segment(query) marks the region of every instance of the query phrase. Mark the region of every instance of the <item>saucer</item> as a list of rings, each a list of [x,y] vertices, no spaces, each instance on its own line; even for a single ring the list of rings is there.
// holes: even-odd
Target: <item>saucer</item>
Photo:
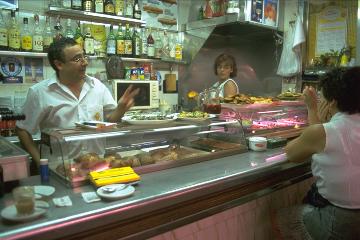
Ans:
[[[35,198],[35,199],[39,199],[45,196],[46,197],[50,196],[51,195],[55,192],[55,188],[51,186],[37,185],[39,186],[34,186]]]
[[[42,201],[36,201],[35,204],[35,208],[33,213],[32,214],[22,215],[18,215],[15,205],[11,205],[5,208],[1,211],[1,216],[5,219],[18,222],[23,222],[32,220],[37,218],[46,213],[49,206],[50,205],[46,202]]]
[[[101,197],[112,200],[119,199],[127,197],[131,195],[135,192],[135,188],[134,187],[130,185],[123,189],[121,188],[123,188],[125,184],[110,184],[112,185],[107,185],[99,188],[98,190],[97,188],[97,194]],[[116,190],[113,192],[109,192],[104,189],[110,188],[109,187],[117,189],[116,188],[122,189],[120,190]]]

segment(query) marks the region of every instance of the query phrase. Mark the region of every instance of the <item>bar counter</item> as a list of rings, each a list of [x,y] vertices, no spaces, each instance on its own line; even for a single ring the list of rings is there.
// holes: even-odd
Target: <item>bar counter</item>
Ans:
[[[48,200],[50,207],[45,215],[38,219],[24,223],[13,223],[3,219],[0,226],[0,239],[7,239],[107,239],[146,239],[224,211],[271,193],[279,189],[302,181],[311,177],[310,161],[297,164],[287,162],[283,159],[270,161],[264,160],[281,153],[281,149],[273,149],[263,152],[248,152],[231,156],[140,175],[142,180],[135,186],[136,192],[130,197],[114,201],[104,200],[92,203],[87,203],[82,199],[81,192],[97,191],[91,184],[72,189],[67,187],[56,178],[51,178],[49,185],[54,186],[56,191]],[[61,197],[67,195],[72,199],[73,207],[56,207],[50,199],[54,197]],[[40,185],[40,176],[34,176],[20,181],[20,185]],[[0,201],[1,209],[13,203],[12,194],[6,194]]]

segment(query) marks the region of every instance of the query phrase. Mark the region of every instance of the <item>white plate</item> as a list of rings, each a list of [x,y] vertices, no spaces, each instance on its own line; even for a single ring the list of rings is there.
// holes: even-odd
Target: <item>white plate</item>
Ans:
[[[127,117],[123,117],[122,120],[130,124],[135,125],[150,125],[163,124],[171,122],[177,119],[175,118],[159,120],[134,120],[130,118],[132,117],[125,116]]]
[[[83,122],[75,122],[75,124],[76,126],[91,129],[108,128],[113,127],[117,125],[117,123],[106,122],[98,121],[85,121]],[[100,124],[101,126],[100,128],[97,124]],[[95,125],[92,125],[93,124]]]
[[[49,206],[49,204],[43,201],[36,201],[35,204],[35,208],[33,213],[28,215],[18,215],[17,212],[15,205],[12,205],[5,208],[1,211],[1,216],[5,219],[13,221],[22,222],[29,221],[37,218],[46,213],[47,209]]]
[[[55,188],[51,186],[44,186],[40,185],[38,186],[34,186],[35,198],[38,199],[43,198],[41,197],[45,196],[47,197],[51,195],[55,192]]]
[[[113,199],[111,200],[119,199],[127,197],[131,195],[135,192],[135,188],[134,187],[130,185],[128,186],[124,189],[115,191],[116,192],[108,192],[103,190],[104,187],[111,187],[120,188],[124,186],[124,184],[110,184],[112,185],[108,185],[98,188],[97,190],[97,194],[101,197],[108,199]]]

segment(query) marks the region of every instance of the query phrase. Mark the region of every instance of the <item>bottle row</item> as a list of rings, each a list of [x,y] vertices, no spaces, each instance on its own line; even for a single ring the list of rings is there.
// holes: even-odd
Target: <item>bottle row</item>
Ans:
[[[52,0],[50,4],[52,6],[71,9],[80,10],[88,12],[93,12],[97,13],[114,15],[137,19],[141,19],[141,11],[140,6],[138,0],[61,0],[63,1],[57,0]]]
[[[73,28],[71,19],[66,19],[66,27],[63,28],[60,17],[57,17],[55,25],[51,27],[50,18],[46,15],[45,26],[41,27],[38,14],[34,14],[34,26],[30,27],[29,21],[30,19],[26,17],[22,19],[23,24],[21,29],[15,16],[15,12],[11,10],[11,16],[10,23],[6,26],[2,13],[0,16],[0,49],[4,50],[32,52],[46,52],[52,42],[63,37],[72,38],[84,48],[86,55],[95,55],[101,57],[108,55],[118,55],[124,57],[128,57],[155,58],[159,59],[164,58],[181,61],[183,48],[182,42],[181,33],[169,33],[165,31],[157,31],[145,28],[131,27],[127,23],[124,27],[121,23],[117,26],[110,25],[108,30],[105,25],[93,24],[82,24],[78,21],[75,28]]]

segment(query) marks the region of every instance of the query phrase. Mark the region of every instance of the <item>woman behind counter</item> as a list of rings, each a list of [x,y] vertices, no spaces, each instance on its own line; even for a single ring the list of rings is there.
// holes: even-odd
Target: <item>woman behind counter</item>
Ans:
[[[348,69],[335,69],[326,75],[320,82],[321,95],[318,103],[315,89],[306,87],[304,91],[305,102],[308,109],[309,127],[305,129],[301,135],[286,146],[285,151],[289,161],[300,162],[312,158],[311,167],[315,182],[304,200],[305,204],[281,210],[275,216],[273,223],[276,231],[281,239],[360,239],[360,186],[359,182],[360,176],[360,75],[360,67],[355,67]]]
[[[233,56],[225,54],[220,54],[215,60],[214,65],[214,69],[215,75],[219,76],[218,77],[218,81],[211,87],[217,89],[219,93],[219,97],[229,97],[238,94],[239,91],[236,83],[232,78],[236,76],[237,74],[237,68],[235,59]]]

